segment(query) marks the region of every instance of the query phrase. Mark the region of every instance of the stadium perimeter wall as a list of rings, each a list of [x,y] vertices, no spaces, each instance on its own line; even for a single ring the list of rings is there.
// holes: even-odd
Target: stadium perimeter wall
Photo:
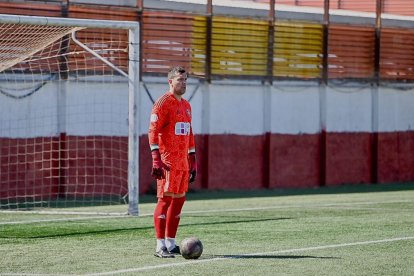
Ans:
[[[192,188],[228,189],[283,188],[318,187],[323,180],[327,186],[349,183],[371,183],[375,172],[379,183],[410,181],[414,180],[414,133],[413,129],[414,115],[412,108],[414,104],[414,93],[383,87],[362,87],[357,84],[351,88],[324,87],[316,83],[300,82],[276,82],[272,85],[264,85],[255,81],[233,81],[229,83],[202,84],[190,80],[186,95],[193,107],[193,126],[196,134],[197,156],[200,167],[198,180]],[[119,85],[87,88],[73,84],[68,86],[67,113],[73,115],[67,119],[66,126],[67,143],[78,141],[80,137],[99,137],[96,144],[114,143],[114,136],[121,145],[127,142],[127,92],[122,96],[119,91],[127,91]],[[32,122],[21,123],[37,127],[25,129],[15,125],[9,131],[20,129],[20,132],[9,133],[16,145],[28,139],[42,139],[58,132],[57,107],[50,103],[57,103],[55,89],[51,84],[25,101],[22,109],[22,100],[18,103],[13,99],[5,99],[0,102],[2,116],[29,118]],[[154,184],[150,176],[151,160],[147,137],[152,100],[143,93],[140,114],[140,190],[145,193]],[[94,149],[80,145],[68,147],[74,152],[67,152],[68,156],[84,156],[78,160],[70,157],[67,175],[77,175],[69,183],[111,182],[111,179],[83,178],[71,171],[71,167],[78,168],[76,162],[87,162],[90,169],[99,168]],[[88,104],[99,96],[103,104],[116,103],[117,113],[126,115],[118,117],[118,123],[96,125],[95,120],[104,113],[92,114]],[[147,88],[152,98],[156,98],[167,90],[166,79],[161,77],[157,82],[148,82]],[[20,161],[25,166],[29,157],[34,159],[28,163],[34,165],[36,159],[51,161],[41,154],[37,157],[28,152],[21,152]],[[10,138],[1,138],[1,143],[5,150]],[[83,125],[75,124],[76,118],[85,118]],[[378,146],[373,147],[374,135],[378,135]],[[378,164],[375,169],[373,159],[377,155]],[[41,165],[42,174],[48,165]],[[85,172],[85,175],[97,175],[93,173]],[[116,182],[113,188],[119,189]],[[43,118],[50,118],[47,123]],[[372,152],[377,147],[378,153]],[[53,144],[53,138],[48,143]]]

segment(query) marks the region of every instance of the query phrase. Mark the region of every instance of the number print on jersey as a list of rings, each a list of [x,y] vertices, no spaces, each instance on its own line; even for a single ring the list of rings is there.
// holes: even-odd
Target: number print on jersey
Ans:
[[[177,122],[175,126],[175,134],[178,135],[189,135],[190,133],[190,123],[186,122]]]

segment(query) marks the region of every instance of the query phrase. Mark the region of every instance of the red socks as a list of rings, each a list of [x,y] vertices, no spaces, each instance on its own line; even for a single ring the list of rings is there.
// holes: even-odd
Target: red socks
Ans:
[[[185,195],[184,197],[174,198],[172,200],[171,205],[167,212],[166,231],[166,237],[169,238],[175,238],[178,229],[180,218],[182,208],[186,199]]]
[[[154,211],[154,226],[156,234],[156,238],[159,239],[164,239],[165,237],[166,224],[167,212],[172,201],[172,197],[170,196],[165,196],[162,198],[158,198],[158,202]]]
[[[165,196],[162,198],[158,198],[158,202],[154,211],[154,226],[156,234],[156,239],[175,238],[178,228],[182,208],[187,197],[173,198],[170,196]]]

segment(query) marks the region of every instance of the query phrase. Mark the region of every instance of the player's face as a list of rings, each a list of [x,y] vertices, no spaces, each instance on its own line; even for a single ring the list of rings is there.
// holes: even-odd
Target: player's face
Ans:
[[[186,88],[187,74],[185,73],[181,74],[178,74],[173,78],[169,80],[171,91],[172,92],[177,95],[179,96],[183,95],[186,91]]]

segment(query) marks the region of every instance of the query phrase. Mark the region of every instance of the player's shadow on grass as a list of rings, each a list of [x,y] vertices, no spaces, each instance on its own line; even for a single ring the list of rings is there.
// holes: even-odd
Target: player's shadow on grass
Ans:
[[[247,223],[262,222],[269,221],[288,220],[293,218],[287,217],[280,217],[278,218],[266,218],[254,219],[234,220],[218,221],[214,222],[196,223],[198,224],[191,223],[185,224],[187,223],[180,224],[180,228],[182,227],[191,226],[198,225],[196,226],[203,225],[209,225],[228,224]]]
[[[76,223],[70,231],[67,227],[61,230],[57,229],[53,229],[53,235],[50,229],[44,229],[44,233],[40,232],[35,235],[31,232],[27,233],[27,235],[23,235],[17,236],[14,233],[10,235],[0,235],[0,238],[13,238],[30,239],[53,238],[76,236],[99,235],[105,235],[111,233],[123,233],[131,231],[143,231],[152,230],[154,226],[150,225],[141,227],[121,228],[111,229],[106,229],[90,231],[82,231]],[[272,221],[292,219],[287,217],[281,217],[279,218],[269,218],[251,219],[247,219],[219,221],[214,221],[202,223],[186,223],[180,224],[180,228],[184,227],[198,225],[196,226],[207,225],[232,224],[243,223],[252,223],[257,222]],[[60,234],[59,231],[63,231]]]
[[[330,257],[302,255],[278,255],[260,254],[256,254],[254,255],[213,255],[210,257],[215,258],[220,258],[241,259],[339,259],[341,258],[335,257]]]

